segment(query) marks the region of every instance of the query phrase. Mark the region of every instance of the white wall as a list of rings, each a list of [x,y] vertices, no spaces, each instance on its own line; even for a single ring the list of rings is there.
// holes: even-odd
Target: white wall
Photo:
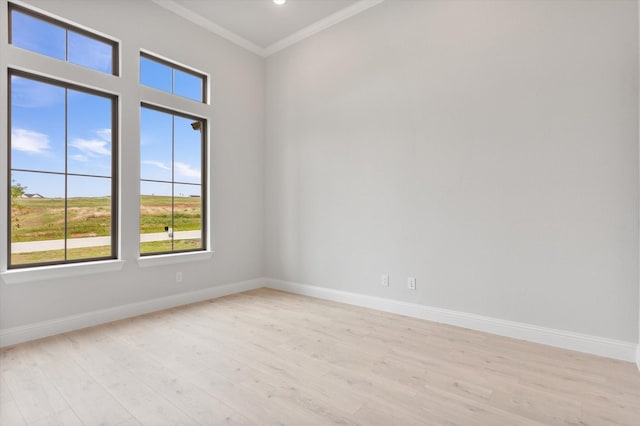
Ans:
[[[261,277],[264,269],[264,193],[263,189],[264,161],[264,60],[172,14],[149,1],[95,1],[29,0],[30,4],[121,40],[122,58],[122,72],[120,78],[77,71],[89,83],[118,93],[121,101],[122,255],[126,262],[122,271],[82,277],[0,285],[0,328],[4,329],[222,284]],[[210,158],[211,170],[211,223],[215,253],[212,260],[142,269],[137,265],[139,128],[138,120],[140,99],[161,103],[170,96],[138,85],[138,55],[141,47],[211,74],[211,106],[197,104],[195,113],[205,115],[211,122]],[[47,69],[51,76],[65,77],[72,66],[41,56],[4,47],[0,54],[1,89],[6,90],[6,67],[18,59]],[[6,38],[6,0],[0,3],[3,33]],[[6,136],[6,113],[1,112],[0,131]],[[175,284],[176,271],[183,271],[184,282]],[[1,152],[8,152],[4,136],[0,146]],[[6,191],[6,173],[2,173],[2,189]],[[192,108],[193,102],[184,100],[184,109]],[[4,191],[1,198],[7,199]]]
[[[269,277],[407,301],[632,342],[638,340],[638,5],[636,1],[522,1],[388,1],[267,59],[266,78],[266,264]],[[406,289],[407,276],[418,278],[418,289],[413,292]],[[381,273],[391,274],[391,288],[380,286]]]
[[[330,287],[634,342],[639,337],[638,217],[638,10],[637,1],[388,1],[267,59],[266,74],[263,60],[181,19],[148,1],[104,2],[28,0],[33,5],[122,40],[122,78],[94,77],[121,97],[121,113],[123,271],[90,276],[15,284],[0,283],[0,330],[37,322],[262,276]],[[212,213],[215,253],[211,261],[140,269],[136,261],[138,130],[138,103],[143,98],[162,103],[163,95],[138,86],[136,58],[141,47],[212,73],[212,104],[198,110],[211,118]],[[0,49],[0,90],[6,90],[6,68],[14,56],[48,66],[54,78],[67,68],[50,59]],[[0,177],[0,223],[6,216],[6,175]],[[418,291],[408,292],[405,282],[408,275],[418,277]],[[378,285],[381,273],[391,273],[391,288]],[[0,112],[0,134],[6,134],[6,115]],[[184,271],[184,283],[174,284],[175,271]],[[6,1],[0,0],[0,15],[6,23]],[[0,152],[6,152],[6,140],[0,137]],[[267,150],[262,146],[266,123]]]

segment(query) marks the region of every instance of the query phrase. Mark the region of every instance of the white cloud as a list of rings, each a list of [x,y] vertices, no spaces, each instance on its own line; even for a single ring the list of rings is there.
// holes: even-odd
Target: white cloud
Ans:
[[[174,163],[176,175],[184,177],[200,178],[201,174],[200,170],[196,169],[189,165],[185,163],[179,162]],[[162,162],[158,161],[150,160],[145,160],[141,163],[154,166],[164,170],[171,170],[171,167]]]
[[[96,132],[98,136],[106,141],[111,142],[112,135],[111,130],[111,129],[106,128],[104,129],[100,129],[96,131]]]
[[[175,166],[176,172],[179,175],[186,177],[200,178],[201,174],[200,170],[198,169],[193,168],[189,165],[184,163],[178,162],[174,162]]]
[[[171,170],[171,168],[163,163],[159,161],[147,160],[145,160],[141,163],[154,166],[164,170]]]
[[[82,52],[82,57],[76,57],[75,61],[81,60],[75,63],[94,69],[106,72],[110,72],[112,63],[112,51],[111,46],[105,43],[97,43],[92,39],[87,37],[79,36],[74,33],[69,33],[68,41],[69,47],[69,52]]]
[[[44,108],[56,105],[64,105],[64,88],[31,80],[17,76],[11,76],[12,92],[11,96],[13,105],[25,108]]]
[[[11,143],[12,149],[30,154],[46,154],[50,148],[48,135],[34,131],[19,128],[12,130],[11,136]]]
[[[79,138],[72,141],[69,145],[80,150],[84,154],[88,156],[93,157],[103,155],[110,155],[110,151],[107,146],[108,142],[104,140],[92,139],[88,140]]]
[[[88,161],[88,157],[86,155],[78,154],[76,155],[72,155],[70,158],[77,161],[84,162]]]

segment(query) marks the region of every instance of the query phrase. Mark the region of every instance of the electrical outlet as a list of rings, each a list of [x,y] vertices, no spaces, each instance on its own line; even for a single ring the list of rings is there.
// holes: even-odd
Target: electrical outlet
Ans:
[[[176,282],[179,283],[183,281],[183,277],[182,272],[177,272],[176,275]]]
[[[408,280],[408,288],[412,290],[416,290],[416,278],[414,277],[409,277]]]
[[[385,274],[381,276],[381,285],[385,287],[389,287],[389,275],[387,274]]]

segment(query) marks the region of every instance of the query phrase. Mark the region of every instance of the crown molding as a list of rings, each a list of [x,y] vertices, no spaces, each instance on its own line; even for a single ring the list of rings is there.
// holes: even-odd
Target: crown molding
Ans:
[[[223,38],[260,56],[265,57],[265,49],[229,30],[215,23],[184,7],[173,0],[152,0],[153,2],[171,12],[186,19]]]
[[[269,56],[303,40],[317,33],[333,26],[345,20],[362,12],[383,2],[385,0],[361,0],[354,4],[330,15],[272,44],[264,49],[265,57]]]
[[[184,18],[221,37],[262,57],[267,57],[307,38],[321,31],[337,24],[383,2],[385,0],[361,0],[352,5],[330,15],[264,48],[248,40],[228,29],[209,20],[181,5],[174,0],[151,0],[156,4],[175,14]]]

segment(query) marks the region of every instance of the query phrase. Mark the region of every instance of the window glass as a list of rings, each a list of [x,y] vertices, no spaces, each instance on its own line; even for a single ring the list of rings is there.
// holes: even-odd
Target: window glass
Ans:
[[[201,102],[203,101],[202,97],[203,91],[202,87],[203,79],[194,75],[176,69],[174,72],[174,93],[177,95]]]
[[[19,169],[55,172],[64,172],[65,166],[65,89],[60,87],[13,75],[11,81],[11,158],[12,168]]]
[[[195,183],[200,184],[202,175],[201,170],[202,158],[201,154],[202,144],[202,137],[199,131],[194,131],[193,126],[194,120],[176,116],[174,119],[174,176],[176,182],[187,183]]]
[[[141,56],[140,61],[140,80],[141,84],[148,86],[167,92],[172,93],[172,69],[168,66],[152,60],[144,56]]]
[[[44,20],[39,19],[14,9],[11,12],[11,43],[15,46],[38,53],[62,60],[66,60],[66,38],[65,29]]]
[[[68,179],[67,186],[67,258],[71,260],[76,259],[85,259],[107,257],[111,255],[111,219],[112,215],[111,208],[111,178],[106,178],[79,176],[70,175]]]
[[[11,195],[11,251],[10,264],[15,265],[22,265],[36,263],[61,262],[65,261],[65,226],[65,184],[64,175],[58,174],[12,171],[11,176],[12,193],[18,187],[25,189]]]
[[[112,178],[115,174],[115,166],[112,160],[113,145],[112,140],[115,99],[106,95],[83,91],[59,82],[43,81],[14,72],[10,79],[11,106],[10,137],[11,156],[9,163],[11,173],[10,210],[11,229],[9,267],[16,267],[115,257],[114,234],[115,222]]]
[[[155,180],[172,182],[173,177],[173,168],[172,170],[173,154],[172,138],[173,132],[173,115],[151,109],[142,108],[141,113],[141,137],[140,141],[141,161],[141,178],[149,180]]]
[[[140,80],[141,84],[148,86],[170,93],[200,102],[204,102],[203,93],[203,88],[206,81],[206,76],[192,72],[188,72],[177,65],[173,66],[160,59],[156,60],[147,54],[141,54],[140,59]]]
[[[101,176],[110,176],[112,159],[112,136],[111,132],[112,106],[110,99],[74,90],[68,90],[67,99],[68,171],[72,173],[96,175]]]
[[[173,186],[171,182],[155,182],[141,181],[140,190],[140,253],[147,253],[171,252],[173,248],[172,224],[173,207],[172,202],[173,190]]]
[[[68,31],[68,62],[110,74],[113,74],[113,46],[109,44],[87,36],[72,31]]]
[[[201,185],[194,185],[174,184],[174,221],[173,225],[174,231],[174,250],[186,250],[197,249],[201,247],[202,225]]]
[[[141,163],[140,202],[140,253],[145,254],[156,254],[195,250],[203,250],[205,246],[204,236],[203,171],[204,121],[146,107],[141,107]]]
[[[70,25],[32,12],[27,13],[12,5],[11,10],[11,44],[18,47],[95,70],[115,75],[114,64],[117,51],[115,43],[111,41],[98,36],[93,37],[83,34]]]

